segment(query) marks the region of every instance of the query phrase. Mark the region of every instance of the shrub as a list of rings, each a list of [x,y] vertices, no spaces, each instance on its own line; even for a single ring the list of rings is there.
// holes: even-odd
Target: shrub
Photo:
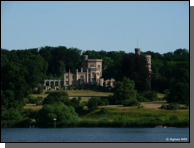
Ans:
[[[167,105],[162,104],[161,109],[167,109]]]
[[[115,104],[116,100],[114,96],[113,95],[109,95],[107,98],[107,100],[108,100],[110,105],[112,105],[116,104],[116,102]]]
[[[169,117],[169,120],[179,120],[179,118],[175,115],[173,115]]]
[[[138,109],[144,108],[144,106],[140,105],[139,104]]]
[[[83,106],[87,106],[88,102],[86,101],[82,101],[84,102],[81,102],[82,107]]]
[[[99,123],[95,121],[86,120],[82,120],[78,123],[78,127],[98,127],[99,125]]]
[[[64,91],[58,91],[60,92],[55,92],[49,93],[49,95],[44,99],[43,104],[43,105],[46,104],[52,104],[56,102],[62,102],[66,105],[69,106],[70,105],[70,101],[68,95],[68,93]]]
[[[176,110],[180,108],[178,107],[180,107],[178,103],[170,103],[167,107],[167,109],[172,110]]]
[[[90,98],[87,105],[89,110],[94,110],[98,108],[98,102],[97,98],[92,97],[91,100]]]
[[[80,100],[75,98],[75,97],[71,99],[70,102],[71,106],[76,107],[78,107],[80,103]]]
[[[175,102],[171,103],[168,105],[164,105],[164,103],[161,107],[161,109],[175,110],[179,109],[180,107],[178,103],[173,103]]]
[[[43,87],[42,86],[38,86],[38,88],[37,93],[40,94],[43,92]]]
[[[137,99],[133,98],[134,99],[128,99],[123,101],[123,106],[136,106],[140,104]]]
[[[108,108],[101,108],[100,112],[101,114],[105,114],[108,113]]]
[[[53,104],[45,104],[42,109],[39,110],[37,116],[36,121],[39,127],[53,127],[53,119],[56,118],[57,118],[57,122],[65,122],[78,120],[78,115],[75,111],[75,109],[71,106],[67,106],[65,105],[61,102],[56,102]]]
[[[1,114],[1,120],[21,120],[22,119],[22,115],[17,111],[16,110],[11,108],[11,109],[3,111]]]
[[[147,100],[144,96],[138,95],[137,98],[138,101],[141,102],[146,102]]]
[[[109,103],[108,99],[107,99],[103,97],[99,98],[97,98],[98,104],[98,106],[102,106],[109,105]]]
[[[110,121],[106,118],[102,118],[97,122],[99,123],[99,127],[109,127],[110,123]]]
[[[36,102],[36,106],[38,106],[42,105],[42,102]]]
[[[157,92],[153,91],[149,91],[145,93],[144,96],[147,100],[151,101],[155,101],[159,100],[158,95],[157,97]]]
[[[76,107],[74,107],[75,109],[76,114],[77,113],[81,113],[83,110],[84,106],[80,105]]]
[[[167,102],[171,103],[172,102],[177,102],[177,103],[189,105],[190,100],[189,89],[190,91],[189,84],[190,83],[176,82],[178,83],[174,83],[171,88],[170,91],[170,92],[166,98]]]

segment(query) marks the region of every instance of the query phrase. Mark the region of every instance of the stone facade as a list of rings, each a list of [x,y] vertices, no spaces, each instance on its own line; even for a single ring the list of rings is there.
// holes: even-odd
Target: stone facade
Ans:
[[[82,61],[82,67],[79,73],[77,68],[76,71],[76,73],[71,73],[70,71],[64,74],[64,86],[79,85],[91,84],[95,84],[98,85],[103,86],[104,80],[105,79],[101,78],[102,76],[102,59],[88,59],[88,55],[84,55]],[[110,86],[113,87],[114,85],[113,81],[116,81],[113,79],[109,80],[105,82],[108,83],[108,81],[111,81]]]

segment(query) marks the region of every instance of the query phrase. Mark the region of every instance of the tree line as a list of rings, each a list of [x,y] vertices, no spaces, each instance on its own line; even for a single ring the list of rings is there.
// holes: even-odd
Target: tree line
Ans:
[[[103,73],[102,77],[106,80],[107,79],[113,78],[118,82],[115,88],[123,92],[127,92],[126,90],[133,87],[135,91],[130,94],[120,94],[125,96],[122,101],[118,99],[119,93],[115,92],[116,99],[115,102],[124,101],[125,104],[130,104],[130,100],[126,101],[124,99],[134,94],[133,98],[137,97],[142,92],[150,90],[147,81],[150,76],[148,69],[146,68],[147,64],[145,57],[143,56],[148,54],[152,56],[151,61],[151,67],[152,71],[151,78],[151,82],[152,90],[166,94],[166,100],[169,102],[175,102],[189,105],[189,65],[189,51],[186,49],[178,49],[173,52],[170,52],[162,54],[155,52],[148,51],[146,52],[141,52],[140,56],[136,55],[133,53],[127,53],[124,51],[97,51],[91,50],[83,51],[77,48],[67,48],[63,46],[54,47],[46,46],[45,47],[20,50],[11,50],[11,51],[1,48],[1,114],[8,114],[6,111],[17,113],[16,111],[21,111],[26,102],[24,98],[33,92],[34,88],[39,87],[39,84],[43,84],[44,79],[62,78],[63,74],[71,69],[71,72],[75,73],[77,69],[81,69],[82,55],[88,55],[89,59],[103,59]],[[130,82],[130,85],[124,82]]]

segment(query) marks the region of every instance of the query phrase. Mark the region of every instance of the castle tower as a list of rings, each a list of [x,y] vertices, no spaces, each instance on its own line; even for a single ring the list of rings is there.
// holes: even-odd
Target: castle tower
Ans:
[[[145,55],[146,60],[147,58],[149,72],[151,74],[151,72],[152,72],[151,67],[151,55]],[[148,83],[150,88],[151,90],[151,75],[150,76]]]
[[[83,61],[86,61],[88,59],[88,55],[84,55],[83,57]]]
[[[150,75],[152,71],[151,68],[151,55],[144,55],[148,63],[148,68]],[[136,55],[140,55],[141,51],[141,49],[139,48],[135,48],[135,53]],[[148,83],[151,90],[151,76],[148,81]]]
[[[145,55],[146,58],[148,63],[149,72],[151,73],[151,55]]]
[[[135,48],[135,54],[140,55],[141,49],[139,48]]]

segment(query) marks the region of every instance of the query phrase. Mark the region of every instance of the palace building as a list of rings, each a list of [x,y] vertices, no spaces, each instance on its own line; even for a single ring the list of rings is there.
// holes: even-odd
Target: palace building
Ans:
[[[47,91],[47,89],[51,89],[51,82],[54,82],[54,85],[55,89],[61,89],[61,81],[65,87],[66,85],[66,88],[70,87],[72,85],[76,86],[81,85],[87,85],[87,84],[103,86],[108,87],[106,86],[114,87],[115,79],[112,78],[105,81],[104,80],[102,77],[102,71],[103,73],[102,66],[102,59],[88,59],[88,55],[84,55],[82,61],[82,67],[79,73],[78,69],[76,69],[76,73],[71,73],[70,69],[69,68],[69,72],[64,73],[64,79],[62,80],[44,80],[44,87],[45,85]],[[151,55],[145,55],[146,59],[147,59],[149,72],[151,73]],[[135,54],[140,55],[141,48],[135,48]],[[150,84],[151,77],[149,81],[148,82],[151,89],[151,82]],[[49,82],[49,86],[46,85],[46,82]],[[55,82],[58,82],[58,85],[55,85]]]

